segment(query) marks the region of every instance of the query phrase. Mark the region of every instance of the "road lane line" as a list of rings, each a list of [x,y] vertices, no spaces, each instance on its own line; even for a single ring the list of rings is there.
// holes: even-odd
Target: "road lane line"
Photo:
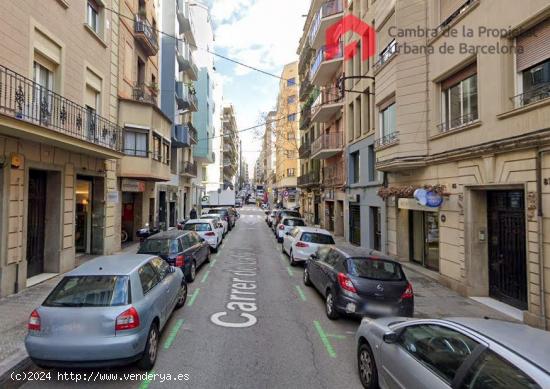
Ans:
[[[212,268],[215,264],[217,262],[217,258],[215,258],[210,264],[210,268]]]
[[[332,338],[340,340],[342,340],[346,339],[346,336],[345,335],[333,334],[326,334],[326,336]]]
[[[294,274],[293,270],[289,267],[287,267],[287,271],[290,277],[291,275],[291,278]]]
[[[165,350],[170,348],[177,335],[178,332],[183,324],[184,320],[180,318],[174,325],[170,331],[169,335],[167,339],[164,344],[164,348]]]
[[[152,371],[147,372],[147,378],[143,380],[139,387],[139,389],[147,389],[151,383],[154,376],[155,372],[151,370]]]
[[[188,306],[192,306],[194,303],[199,293],[200,289],[201,288],[197,288],[193,293],[189,301]]]
[[[333,348],[326,334],[322,328],[319,322],[320,321],[314,321],[314,327],[315,327],[326,350],[330,357],[335,358],[336,358],[336,353]]]
[[[201,281],[201,283],[204,283],[207,279],[210,272],[211,271],[207,270],[203,277]]]
[[[295,285],[296,288],[300,297],[303,300],[301,301],[306,301],[306,297],[303,291],[299,285]]]

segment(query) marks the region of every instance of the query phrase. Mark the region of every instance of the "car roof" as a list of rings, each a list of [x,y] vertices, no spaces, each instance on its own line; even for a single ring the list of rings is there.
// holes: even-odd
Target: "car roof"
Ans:
[[[380,252],[372,249],[350,245],[346,245],[345,247],[332,248],[338,251],[346,257],[349,258],[360,258],[375,257],[381,259],[398,263],[395,259]]]
[[[547,332],[521,323],[509,322],[500,320],[481,318],[472,318],[459,317],[444,319],[447,321],[456,323],[498,343],[539,367],[549,373],[550,371],[550,336]]]
[[[211,219],[189,219],[191,220],[187,220],[185,224],[192,224],[207,223],[211,223]]]
[[[165,231],[160,232],[147,238],[147,240],[164,239],[176,239],[184,235],[189,233],[189,231],[185,231],[174,229],[173,230]]]
[[[302,232],[313,233],[317,233],[324,234],[332,236],[332,234],[328,231],[324,229],[314,227],[300,226],[299,226],[295,228],[297,228]]]
[[[156,255],[146,254],[122,254],[118,255],[102,256],[86,262],[75,269],[67,273],[66,276],[106,275],[129,275],[151,259],[157,257]]]

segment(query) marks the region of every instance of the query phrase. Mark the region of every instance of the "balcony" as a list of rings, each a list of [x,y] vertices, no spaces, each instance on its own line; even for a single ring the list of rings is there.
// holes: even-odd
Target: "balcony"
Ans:
[[[182,81],[177,81],[176,84],[176,94],[175,92],[176,98],[177,106],[179,110],[194,112],[198,112],[198,101],[196,96],[191,89],[185,85]]]
[[[196,81],[198,80],[198,67],[194,62],[191,50],[182,48],[183,44],[182,45],[181,40],[177,52],[177,58],[180,72],[185,72],[191,80]]]
[[[190,163],[192,162],[184,161],[186,162],[182,162],[180,173],[182,176],[189,177],[197,177],[197,166],[196,162]]]
[[[310,80],[309,79],[309,74],[310,73],[306,74],[301,84],[300,83],[299,96],[300,100],[303,101],[308,97],[312,89],[313,85],[312,85]]]
[[[309,42],[310,46],[317,49],[322,46],[325,41],[326,30],[332,25],[342,18],[344,9],[342,0],[330,0],[322,4],[312,23],[312,24],[309,36]]]
[[[479,3],[479,0],[466,0],[460,7],[443,21],[436,29],[439,34],[446,30],[450,25],[454,23],[454,21],[458,19],[458,17],[467,11],[475,5]]]
[[[343,106],[343,97],[339,88],[335,87],[328,87],[323,89],[313,104],[312,111],[312,121],[319,123],[327,123],[338,114],[341,113]]]
[[[376,139],[374,145],[376,150],[391,146],[392,145],[397,144],[399,140],[398,136],[399,132],[398,131],[394,131],[392,132],[387,134],[383,136],[378,139]]]
[[[324,46],[319,49],[315,60],[310,71],[310,80],[313,85],[321,86],[325,85],[331,81],[336,73],[342,68],[343,62],[343,42],[340,42],[333,50]]]
[[[306,142],[299,147],[299,158],[302,159],[308,159],[311,153],[311,144],[308,142]]]
[[[323,185],[326,187],[337,187],[341,186],[345,184],[345,178],[343,164],[339,163],[337,164],[328,166],[323,169]]]
[[[511,98],[515,108],[520,108],[525,106],[531,104],[550,98],[550,83],[544,83],[544,84],[523,93],[515,96]]]
[[[116,124],[99,115],[92,110],[67,99],[62,96],[7,68],[0,65],[0,133],[25,139],[31,139],[60,147],[68,147],[84,154],[107,158],[120,158],[122,154],[122,129]]]
[[[177,148],[183,148],[190,147],[194,144],[196,144],[196,140],[197,136],[196,129],[194,129],[190,123],[185,124],[178,124],[173,126],[172,135],[172,147]]]
[[[303,187],[316,186],[320,184],[320,174],[319,170],[313,170],[311,171],[298,177],[297,182],[297,186],[299,187]]]
[[[152,104],[156,106],[157,104],[157,89],[151,87],[144,84],[136,84],[133,88],[132,96],[133,100],[146,103]]]
[[[159,52],[158,36],[156,31],[150,24],[147,19],[139,15],[135,15],[134,29],[135,35],[136,40],[139,41],[143,48],[146,55],[150,56],[154,56]]]
[[[478,120],[478,114],[479,113],[475,112],[461,117],[451,119],[440,124],[437,127],[439,133],[444,133],[458,129],[468,125]]]
[[[302,108],[300,119],[299,129],[303,131],[304,130],[308,128],[311,122],[311,105],[307,105]]]
[[[380,53],[376,62],[374,63],[373,68],[375,72],[379,71],[382,67],[392,59],[397,53],[397,44],[394,38],[387,47]]]
[[[192,144],[197,144],[198,142],[198,133],[197,129],[193,126],[192,122],[187,122],[187,126],[189,127],[190,137],[190,139]]]
[[[191,18],[190,17],[189,8],[183,4],[183,0],[178,0],[177,5],[177,17],[179,25],[179,33],[184,34],[188,41],[192,46],[196,46],[196,42],[194,34],[194,26]]]
[[[311,145],[311,159],[326,159],[338,154],[342,151],[343,145],[343,133],[339,132],[333,132],[320,135]]]

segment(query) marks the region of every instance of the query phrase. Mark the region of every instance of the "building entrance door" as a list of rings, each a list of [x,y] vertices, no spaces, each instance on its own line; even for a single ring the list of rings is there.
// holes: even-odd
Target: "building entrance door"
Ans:
[[[334,203],[332,202],[325,202],[326,210],[325,215],[326,219],[325,223],[326,225],[326,229],[330,231],[334,231]]]
[[[439,271],[439,231],[438,214],[433,212],[415,211],[410,211],[410,223],[409,227],[410,243],[411,250],[410,259],[431,270]]]
[[[76,252],[83,253],[91,253],[92,221],[92,180],[90,179],[79,177],[76,182],[76,193],[75,244]]]
[[[47,172],[38,170],[29,170],[28,200],[27,213],[28,211],[27,224],[27,276],[28,278],[44,272],[45,225],[46,198],[47,178]]]
[[[488,214],[489,258],[489,295],[494,298],[520,309],[524,310],[528,308],[527,299],[526,237],[525,224],[524,195],[523,191],[489,191],[487,195]]]

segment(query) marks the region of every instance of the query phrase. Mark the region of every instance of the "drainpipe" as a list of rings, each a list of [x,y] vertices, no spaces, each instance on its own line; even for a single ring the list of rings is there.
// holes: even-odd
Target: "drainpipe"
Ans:
[[[550,149],[537,149],[536,167],[537,181],[536,180],[537,200],[537,210],[538,230],[539,252],[539,271],[540,293],[541,314],[543,322],[543,326],[544,330],[548,330],[546,317],[545,294],[545,288],[544,265],[545,262],[543,240],[544,235],[543,232],[543,213],[542,190],[542,155]]]

